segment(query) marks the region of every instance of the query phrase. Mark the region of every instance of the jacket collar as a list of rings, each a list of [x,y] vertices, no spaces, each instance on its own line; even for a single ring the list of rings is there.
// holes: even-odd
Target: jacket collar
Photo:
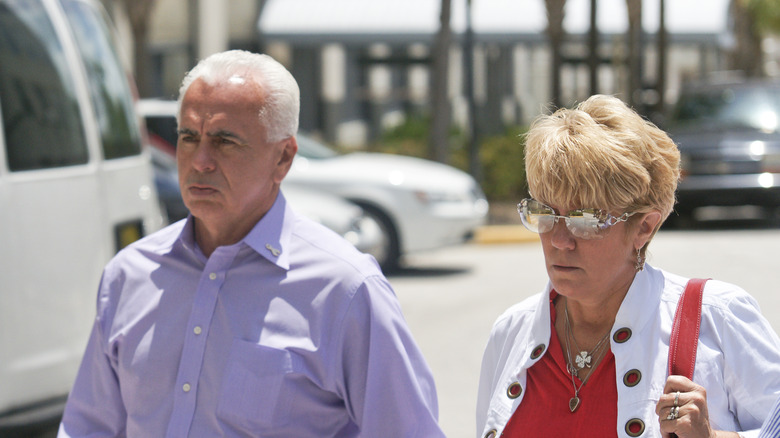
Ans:
[[[647,264],[644,270],[637,273],[618,311],[611,333],[622,328],[629,328],[635,333],[641,332],[654,316],[654,312],[649,312],[642,309],[656,309],[660,306],[661,293],[663,289],[664,276],[660,271]],[[549,281],[536,304],[531,331],[527,332],[524,339],[517,339],[518,345],[525,345],[524,349],[514,349],[513,357],[509,358],[508,363],[517,363],[518,367],[515,374],[519,375],[522,370],[530,366],[533,361],[532,356],[533,350],[543,343],[545,350],[550,346],[551,328],[550,300],[554,299],[557,294],[553,289]]]

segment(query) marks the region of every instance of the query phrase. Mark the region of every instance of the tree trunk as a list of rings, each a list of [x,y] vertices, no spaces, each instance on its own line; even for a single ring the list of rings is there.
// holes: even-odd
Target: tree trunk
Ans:
[[[665,4],[666,0],[660,0],[659,9],[659,26],[657,40],[657,57],[658,59],[657,68],[656,89],[658,101],[655,107],[655,113],[662,116],[665,112],[666,75],[667,61],[668,35],[666,27],[665,14],[666,9]]]
[[[151,66],[147,42],[148,28],[150,19],[156,0],[122,0],[123,5],[127,14],[133,36],[134,74],[140,97],[148,97],[152,95],[153,91],[150,64]]]
[[[563,26],[565,0],[545,0],[548,19],[547,33],[550,45],[551,53],[551,104],[556,108],[561,106],[561,70],[563,62],[562,47],[565,36]]]
[[[752,77],[763,76],[763,71],[762,67],[763,59],[761,45],[761,38],[756,25],[756,21],[750,10],[746,7],[745,2],[738,0],[732,0],[730,6],[730,14],[733,18],[734,26],[733,30],[735,42],[735,46],[730,58],[731,69],[744,71],[747,76]]]
[[[626,0],[628,12],[627,60],[628,66],[628,80],[627,101],[631,106],[635,107],[641,103],[639,99],[642,85],[642,63],[643,51],[642,36],[643,32],[642,25],[642,0]]]
[[[597,21],[597,0],[590,0],[590,25],[588,43],[588,58],[590,95],[598,94],[599,85],[598,76],[598,72],[600,64],[599,43],[599,33]]]
[[[430,137],[431,157],[438,162],[449,163],[449,157],[450,102],[448,94],[449,72],[449,55],[451,36],[450,22],[451,10],[451,0],[441,0],[441,6],[440,27],[433,48],[433,71],[431,82],[431,124]]]

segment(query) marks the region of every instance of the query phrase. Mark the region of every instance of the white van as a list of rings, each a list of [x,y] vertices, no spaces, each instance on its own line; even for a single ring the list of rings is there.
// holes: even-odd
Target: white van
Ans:
[[[0,437],[23,424],[58,418],[78,367],[94,317],[96,291],[103,266],[119,248],[163,225],[148,153],[143,151],[138,121],[134,113],[131,86],[117,56],[112,34],[100,5],[92,0],[0,0],[0,199]]]

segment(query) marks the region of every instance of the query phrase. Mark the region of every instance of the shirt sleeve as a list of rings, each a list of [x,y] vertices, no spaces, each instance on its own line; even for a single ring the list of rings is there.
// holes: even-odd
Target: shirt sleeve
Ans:
[[[759,438],[775,438],[780,436],[780,397],[779,397],[771,411],[769,416],[764,423],[759,434]]]
[[[763,317],[755,300],[746,293],[742,292],[730,300],[723,316],[721,337],[724,365],[724,378],[728,391],[729,403],[738,422],[743,430],[742,435],[746,437],[754,437],[758,435],[758,430],[768,415],[773,403],[780,395],[780,340],[767,320]]]
[[[335,372],[341,383],[341,389],[348,411],[360,430],[361,436],[380,437],[445,437],[438,425],[438,407],[434,381],[431,373],[403,318],[400,306],[390,285],[380,277],[369,277],[357,290],[347,311],[339,333],[341,348],[338,363]]]
[[[106,316],[109,301],[104,293],[108,288],[106,284],[107,276],[103,276],[100,297],[98,301],[98,315],[93,326],[81,364],[73,387],[69,395],[58,432],[58,438],[74,437],[126,437],[126,412],[121,396],[119,382],[106,346],[104,331],[107,325]]]

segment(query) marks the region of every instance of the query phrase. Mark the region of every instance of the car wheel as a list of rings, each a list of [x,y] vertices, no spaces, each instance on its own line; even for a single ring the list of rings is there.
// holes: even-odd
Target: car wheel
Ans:
[[[363,208],[367,221],[373,221],[375,226],[380,230],[380,237],[376,245],[366,250],[365,252],[372,255],[377,261],[385,272],[390,272],[398,268],[400,256],[400,248],[398,236],[395,226],[390,218],[382,211],[374,206],[363,204],[356,202]]]

